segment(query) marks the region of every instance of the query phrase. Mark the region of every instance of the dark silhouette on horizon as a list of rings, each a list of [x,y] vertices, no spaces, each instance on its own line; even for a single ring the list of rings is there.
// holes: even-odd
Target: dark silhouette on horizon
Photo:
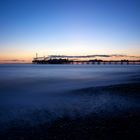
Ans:
[[[32,62],[34,64],[140,64],[140,60],[129,60],[125,59],[121,60],[103,60],[99,59],[87,60],[73,60],[66,58],[51,58],[47,59],[44,57],[45,58],[41,57],[39,58],[34,58]]]

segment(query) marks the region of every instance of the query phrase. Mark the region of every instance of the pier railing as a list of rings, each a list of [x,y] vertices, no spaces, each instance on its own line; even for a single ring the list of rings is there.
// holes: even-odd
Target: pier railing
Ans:
[[[98,59],[92,60],[85,60],[79,61],[81,60],[74,60],[64,59],[58,58],[60,59],[35,59],[31,62],[34,64],[98,64],[98,65],[102,64],[106,65],[104,64],[117,64],[115,65],[119,64],[124,65],[122,64],[127,64],[127,65],[131,64],[135,65],[134,64],[140,65],[140,60],[96,60]]]

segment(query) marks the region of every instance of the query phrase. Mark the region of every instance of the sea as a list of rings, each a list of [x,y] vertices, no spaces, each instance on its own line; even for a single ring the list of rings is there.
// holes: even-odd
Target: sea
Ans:
[[[8,128],[15,126],[21,126],[25,125],[34,126],[45,123],[46,122],[50,123],[59,118],[63,118],[65,116],[69,116],[73,118],[78,117],[84,117],[87,115],[91,114],[99,116],[99,117],[109,115],[113,116],[123,112],[127,110],[135,109],[140,110],[140,98],[133,98],[120,94],[121,90],[117,91],[117,87],[113,90],[108,90],[108,87],[112,87],[116,85],[129,84],[140,83],[140,65],[74,65],[59,65],[25,64],[1,64],[0,67],[0,121],[1,131]],[[128,93],[133,95],[135,93]]]

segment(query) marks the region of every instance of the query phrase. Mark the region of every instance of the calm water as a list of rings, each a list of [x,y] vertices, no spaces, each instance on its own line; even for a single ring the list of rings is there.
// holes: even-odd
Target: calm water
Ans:
[[[14,92],[21,93],[35,93],[39,93],[39,94],[44,92],[48,94],[51,92],[51,94],[55,92],[56,91],[57,92],[61,90],[74,89],[87,87],[94,86],[109,85],[115,83],[128,82],[129,79],[134,78],[138,78],[140,69],[140,66],[136,65],[135,66],[129,65],[130,66],[124,65],[92,65],[28,65],[16,64],[14,65],[0,65],[0,77],[1,91],[4,93],[16,93]]]
[[[140,108],[140,104],[138,100],[130,99],[115,94],[109,93],[101,93],[97,94],[89,95],[89,91],[83,95],[84,94],[77,94],[77,90],[84,89],[91,87],[99,87],[118,84],[128,83],[132,83],[139,80],[140,76],[140,66],[136,65],[44,65],[22,64],[5,64],[0,66],[0,124],[8,127],[9,122],[14,121],[12,120],[19,122],[15,125],[19,125],[20,121],[23,120],[31,125],[39,123],[43,123],[45,121],[49,121],[61,117],[66,114],[75,117],[77,114],[82,116],[86,115],[90,113],[95,113],[97,114],[104,111],[106,113],[115,112],[117,107],[118,112],[116,114],[120,111],[129,109],[134,108]]]

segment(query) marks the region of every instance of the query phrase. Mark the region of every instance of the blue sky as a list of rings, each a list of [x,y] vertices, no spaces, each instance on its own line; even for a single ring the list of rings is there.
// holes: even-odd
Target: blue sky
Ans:
[[[0,31],[1,29],[0,38],[0,53],[1,57],[0,59],[4,59],[4,57],[15,58],[13,59],[19,58],[20,53],[20,59],[26,58],[26,57],[30,59],[36,51],[40,53],[40,55],[55,54],[60,54],[69,55],[75,54],[79,55],[96,54],[117,54],[140,55],[140,0],[0,0]]]

